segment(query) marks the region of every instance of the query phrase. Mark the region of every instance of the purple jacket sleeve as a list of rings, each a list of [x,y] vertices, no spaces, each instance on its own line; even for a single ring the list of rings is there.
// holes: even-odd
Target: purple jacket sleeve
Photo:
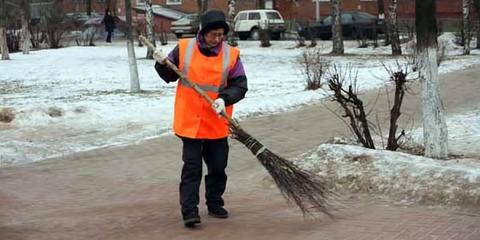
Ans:
[[[179,77],[177,73],[169,68],[165,65],[164,65],[157,62],[155,64],[155,68],[160,77],[167,83],[176,81]],[[178,44],[167,56],[168,60],[175,64],[178,68],[179,64],[179,51]]]
[[[220,98],[224,99],[226,106],[231,105],[236,103],[245,97],[246,92],[248,91],[247,80],[243,65],[239,56],[233,68],[229,72],[227,82],[227,87],[221,90],[219,94]]]

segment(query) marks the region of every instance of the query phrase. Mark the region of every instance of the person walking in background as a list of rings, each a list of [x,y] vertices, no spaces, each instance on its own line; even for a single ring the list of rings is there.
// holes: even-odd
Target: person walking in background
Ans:
[[[224,43],[225,37],[229,30],[229,27],[225,20],[225,14],[218,10],[211,10],[204,13],[201,17],[201,26],[196,38],[188,39],[180,39],[179,43],[169,54],[167,58],[173,63],[192,81],[199,85],[215,101],[212,106],[186,82],[181,80],[177,83],[173,129],[176,135],[181,138],[183,145],[181,181],[179,189],[181,210],[184,226],[193,227],[201,222],[198,211],[199,197],[199,190],[202,177],[202,159],[207,165],[208,173],[205,177],[205,197],[209,215],[218,218],[229,218],[229,213],[225,208],[222,196],[226,188],[227,178],[225,171],[227,164],[229,148],[228,141],[229,130],[227,121],[218,115],[223,112],[232,117],[233,104],[243,99],[247,90],[247,80],[244,69],[239,57],[241,51]],[[155,68],[161,78],[168,83],[178,80],[179,76],[165,65],[165,61],[158,52],[154,52]]]
[[[111,13],[112,12],[108,9],[106,9],[104,18],[103,18],[102,22],[104,23],[105,27],[105,31],[107,32],[107,36],[106,41],[107,42],[111,43],[111,40],[113,32],[115,28],[115,20]]]

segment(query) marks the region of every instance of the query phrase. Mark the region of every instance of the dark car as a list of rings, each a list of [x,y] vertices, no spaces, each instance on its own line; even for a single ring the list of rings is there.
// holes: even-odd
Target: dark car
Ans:
[[[354,39],[371,38],[375,38],[375,34],[383,34],[385,30],[385,21],[365,12],[353,11],[349,12],[342,12],[341,17],[342,33],[344,37],[349,37]],[[331,39],[332,35],[332,16],[328,16],[322,20],[322,21],[310,24],[302,24],[299,30],[299,35],[308,39],[315,38],[319,38],[325,40]]]
[[[172,33],[173,33],[178,37],[176,38],[180,38],[185,34],[195,34],[198,32],[199,26],[198,18],[198,14],[189,14],[177,20],[172,22],[171,25],[170,29]]]

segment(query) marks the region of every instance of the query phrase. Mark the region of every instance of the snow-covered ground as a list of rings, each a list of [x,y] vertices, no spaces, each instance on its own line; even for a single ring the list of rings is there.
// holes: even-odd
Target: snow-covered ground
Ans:
[[[384,150],[372,150],[359,146],[351,139],[334,139],[333,143],[322,144],[317,148],[300,156],[295,160],[298,165],[325,178],[329,187],[334,190],[347,190],[353,192],[362,192],[395,201],[402,204],[420,203],[430,205],[442,205],[479,208],[480,200],[480,109],[452,116],[447,118],[449,151],[458,156],[449,160],[437,160],[400,152],[395,152]],[[411,136],[406,144],[420,145],[423,141],[423,129],[416,129],[409,133]],[[377,139],[374,145],[381,146],[381,141]]]
[[[13,108],[16,116],[11,123],[0,123],[0,166],[26,163],[42,159],[106,146],[130,144],[165,134],[171,134],[171,129],[175,84],[166,84],[157,75],[153,67],[153,61],[144,59],[146,48],[136,48],[137,62],[142,94],[129,94],[129,72],[126,45],[122,42],[117,42],[111,45],[94,47],[70,47],[58,49],[35,51],[28,55],[19,53],[11,54],[11,61],[0,61],[0,108],[4,107]],[[272,42],[273,46],[265,49],[259,47],[259,42],[240,42],[241,55],[249,80],[249,90],[245,99],[235,106],[235,116],[241,119],[247,117],[286,111],[299,106],[320,100],[325,97],[324,91],[304,91],[305,85],[297,60],[304,49],[294,48],[295,43],[287,41]],[[381,63],[393,66],[397,61],[405,62],[404,58],[393,58],[388,55],[390,51],[389,47],[356,49],[357,42],[346,42],[346,56],[338,57],[325,56],[336,64],[345,65],[349,64],[358,70],[358,86],[363,90],[383,86],[389,77]],[[461,48],[449,46],[447,62],[441,65],[439,71],[443,73],[464,68],[474,64],[480,64],[480,51],[472,50],[472,56],[460,56]],[[321,41],[320,46],[326,54],[330,51],[331,43]],[[61,111],[63,116],[53,117],[48,114],[52,109]],[[176,45],[175,41],[161,48],[167,53]],[[478,122],[480,118],[480,113],[474,113],[471,118]],[[446,41],[452,40],[447,35]],[[480,137],[478,132],[473,137]]]
[[[383,196],[405,203],[419,202],[425,204],[459,206],[480,206],[480,165],[479,161],[457,160],[441,161],[403,153],[384,150],[372,150],[357,146],[332,144],[324,144],[297,160],[297,164],[326,178],[328,186],[332,189],[345,189],[356,192],[363,192]]]

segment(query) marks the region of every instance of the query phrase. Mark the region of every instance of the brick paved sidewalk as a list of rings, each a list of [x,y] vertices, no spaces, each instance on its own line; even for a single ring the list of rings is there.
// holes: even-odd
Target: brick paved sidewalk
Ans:
[[[186,229],[181,225],[178,201],[178,181],[181,164],[180,155],[180,142],[176,137],[166,136],[135,145],[102,149],[73,155],[18,167],[0,168],[0,240],[44,240],[65,239],[72,240],[113,239],[117,240],[198,239],[263,239],[368,240],[410,240],[425,239],[480,240],[480,208],[459,211],[443,208],[432,208],[416,205],[402,206],[356,194],[342,196],[346,205],[337,212],[338,218],[333,220],[326,218],[305,221],[297,209],[288,206],[272,184],[264,170],[246,149],[236,141],[231,141],[231,155],[228,169],[229,177],[228,189],[225,197],[227,206],[231,212],[231,218],[224,220],[209,218],[206,214],[205,207],[201,205],[202,227],[194,231]],[[324,105],[318,104],[287,113],[248,120],[241,123],[243,127],[275,152],[289,159],[312,149],[331,137],[345,134],[346,128]],[[443,75],[442,91],[447,113],[461,112],[480,103],[479,67]],[[410,96],[405,101],[404,110],[414,115],[418,123],[419,96]],[[376,99],[377,90],[361,96],[366,98]],[[379,100],[376,106],[388,110],[386,102]],[[327,103],[326,107],[335,108],[333,104]]]

